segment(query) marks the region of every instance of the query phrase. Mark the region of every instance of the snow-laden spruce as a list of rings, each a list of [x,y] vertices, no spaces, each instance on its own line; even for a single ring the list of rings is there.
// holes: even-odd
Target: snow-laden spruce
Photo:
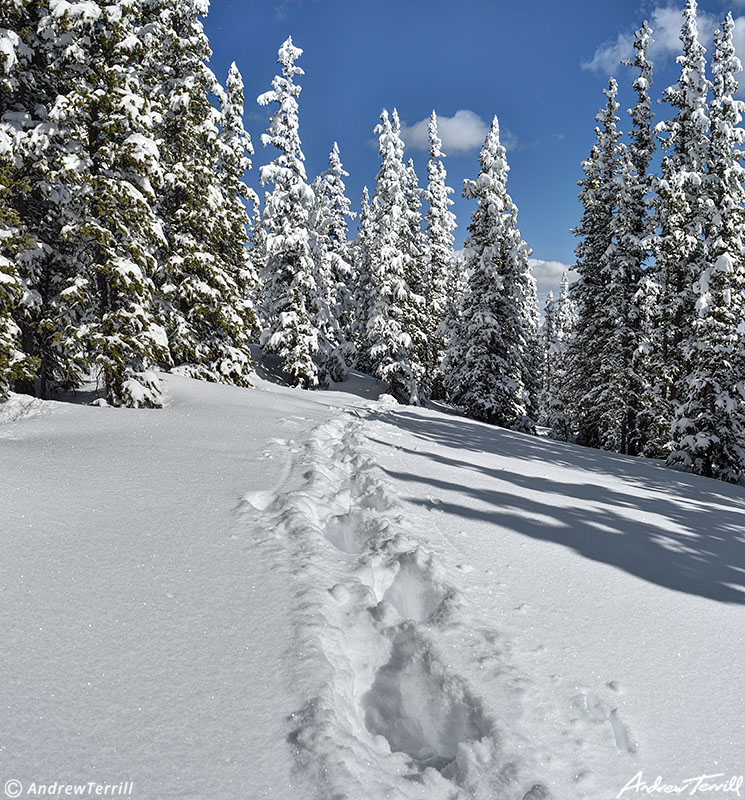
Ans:
[[[7,237],[2,245],[22,286],[22,301],[15,306],[14,320],[21,333],[16,342],[35,366],[34,372],[16,376],[16,390],[49,398],[58,386],[77,383],[83,366],[81,344],[71,333],[79,325],[81,311],[79,290],[82,278],[69,240],[63,236],[71,193],[70,181],[74,180],[83,144],[75,139],[65,117],[65,97],[75,89],[80,76],[78,63],[88,52],[77,43],[86,18],[98,19],[101,10],[92,3],[56,23],[64,27],[66,45],[51,32],[50,3],[21,0],[4,6],[0,43],[0,129],[5,159],[3,181],[6,188],[3,201],[10,216],[16,215],[23,245],[10,247]]]
[[[248,342],[257,322],[247,298],[255,279],[246,248],[246,226],[248,219],[242,199],[252,199],[241,182],[253,148],[242,123],[243,83],[236,66],[232,66],[225,91],[207,65],[211,50],[200,19],[209,7],[205,0],[145,0],[145,19],[140,35],[144,48],[143,77],[158,115],[157,128],[163,176],[156,207],[166,241],[158,253],[157,283],[160,315],[168,334],[171,361],[181,373],[203,379],[248,385],[251,366]],[[212,105],[208,93],[219,101]]]
[[[367,364],[373,375],[388,384],[390,393],[405,405],[419,403],[419,388],[412,365],[413,340],[409,327],[418,299],[407,281],[414,271],[408,242],[411,232],[409,222],[411,210],[406,195],[407,176],[403,158],[403,144],[397,112],[393,110],[392,119],[385,109],[381,115],[381,122],[376,128],[381,165],[376,180],[376,192],[371,204],[370,217],[372,235],[368,241],[370,271],[366,297],[362,302],[365,325],[361,361]]]
[[[329,158],[329,168],[312,182],[314,200],[310,212],[309,221],[315,280],[317,289],[312,321],[319,335],[320,382],[344,380],[348,373],[353,302],[351,289],[352,275],[350,244],[348,240],[348,221],[354,217],[343,179],[349,175],[342,165],[338,144],[334,142]]]
[[[710,84],[705,75],[705,52],[698,36],[696,0],[687,0],[681,34],[683,53],[678,59],[681,67],[678,82],[665,90],[664,99],[675,111],[673,118],[658,125],[657,130],[665,135],[662,144],[664,151],[656,201],[656,210],[659,232],[655,244],[656,274],[660,285],[659,316],[653,344],[654,369],[658,383],[653,418],[657,428],[650,431],[649,454],[667,455],[672,448],[670,429],[678,405],[684,401],[687,392],[693,324],[696,315],[697,293],[695,287],[709,258],[709,243],[706,239],[706,224],[708,203],[706,178],[709,149],[709,111],[707,99]]]
[[[526,360],[533,356],[529,353],[535,312],[529,305],[535,297],[528,291],[532,278],[528,261],[530,252],[517,227],[517,209],[506,189],[508,167],[505,149],[500,142],[498,120],[495,116],[479,157],[481,169],[476,181],[465,181],[463,193],[465,198],[476,200],[477,206],[468,229],[470,234],[465,243],[468,283],[459,320],[448,350],[445,365],[446,380],[451,400],[472,417],[507,427],[532,426],[532,421],[527,418]]]
[[[367,350],[367,326],[372,308],[372,296],[370,290],[370,283],[372,272],[372,247],[375,236],[375,230],[369,189],[364,185],[360,203],[358,231],[352,246],[353,270],[353,308],[351,337],[354,353],[354,363],[362,372],[372,372],[372,367]]]
[[[687,340],[682,343],[687,373],[680,382],[684,393],[676,405],[672,428],[673,450],[668,461],[703,475],[736,481],[745,473],[745,342],[741,328],[745,313],[745,194],[741,147],[745,140],[745,132],[740,126],[744,104],[735,98],[739,86],[734,75],[742,69],[733,44],[734,21],[729,13],[715,36],[715,49],[712,61],[713,97],[710,108],[710,133],[705,187],[707,205],[705,210],[706,262],[697,266],[697,278],[691,288],[695,296],[695,312]]]
[[[140,3],[104,6],[90,3],[78,14],[50,14],[44,24],[43,37],[60,44],[60,64],[78,75],[67,95],[56,102],[52,115],[57,125],[65,129],[66,145],[75,155],[75,169],[66,175],[71,196],[66,212],[68,222],[60,233],[79,272],[73,296],[83,309],[82,324],[72,333],[82,344],[88,362],[101,379],[106,402],[115,405],[158,407],[161,403],[160,382],[154,370],[156,363],[168,359],[166,336],[155,317],[153,277],[157,262],[153,255],[154,245],[163,241],[162,226],[153,209],[163,179],[156,128],[157,112],[150,104],[141,79],[141,42],[133,33],[140,21]],[[61,45],[70,37],[76,45],[72,50]]]
[[[278,61],[283,71],[273,79],[271,90],[259,96],[258,103],[263,106],[273,104],[278,106],[271,117],[268,133],[262,134],[262,145],[272,145],[279,153],[271,163],[260,168],[261,185],[273,184],[272,191],[266,193],[261,222],[262,278],[264,282],[264,329],[260,338],[264,353],[279,356],[281,371],[291,385],[306,388],[318,385],[318,367],[313,358],[319,351],[318,331],[312,320],[317,294],[309,231],[309,207],[313,202],[313,192],[308,184],[299,132],[298,100],[302,88],[294,80],[305,73],[294,63],[302,54],[289,37],[278,50]]]
[[[654,217],[650,212],[650,197],[655,188],[656,178],[649,168],[656,147],[652,124],[651,100],[649,93],[652,82],[652,65],[648,57],[653,32],[646,20],[635,34],[635,58],[623,63],[640,71],[632,84],[637,96],[637,103],[627,111],[632,121],[628,149],[622,152],[622,161],[618,179],[619,209],[614,229],[620,260],[616,292],[620,292],[619,305],[620,317],[616,340],[623,372],[617,384],[625,399],[626,413],[619,430],[618,443],[620,452],[639,454],[644,452],[647,438],[647,406],[654,406],[654,376],[650,371],[649,354],[658,288],[648,261],[655,231]]]
[[[425,295],[427,350],[425,361],[425,377],[428,393],[436,400],[445,395],[444,380],[441,365],[449,339],[449,333],[446,328],[445,321],[448,309],[448,291],[452,273],[455,268],[455,260],[453,247],[456,224],[455,216],[450,209],[453,203],[449,196],[454,190],[446,184],[447,173],[443,163],[445,155],[442,150],[442,142],[438,133],[436,113],[433,109],[428,125],[429,157],[427,168],[428,180],[425,198],[428,207],[425,217],[426,254],[427,260]]]
[[[572,433],[569,400],[566,393],[568,383],[568,370],[567,347],[576,326],[577,318],[575,304],[570,295],[568,275],[566,271],[562,275],[560,296],[554,299],[553,292],[549,292],[545,306],[544,321],[541,329],[542,367],[541,422],[549,428],[552,437],[564,441],[568,441]]]
[[[410,291],[407,313],[406,327],[412,339],[410,358],[413,373],[418,387],[417,402],[425,404],[429,398],[429,381],[427,377],[427,366],[429,355],[428,336],[429,324],[426,306],[426,294],[428,279],[427,268],[428,264],[427,241],[422,228],[422,199],[425,193],[420,188],[413,161],[410,157],[405,167],[404,193],[407,207],[406,222],[408,233],[403,240],[406,269],[406,281]],[[395,109],[391,118],[396,131],[400,136],[400,124]]]
[[[635,332],[631,329],[632,299],[635,293],[632,254],[622,249],[620,240],[631,237],[632,220],[628,207],[620,207],[628,201],[624,185],[625,177],[631,168],[628,150],[620,139],[616,80],[610,79],[604,107],[597,114],[596,141],[583,167],[586,176],[580,183],[580,197],[584,210],[581,222],[575,232],[581,239],[576,249],[579,278],[572,290],[578,313],[577,327],[569,345],[569,391],[578,443],[610,450],[628,452],[631,380],[631,361],[636,343]]]

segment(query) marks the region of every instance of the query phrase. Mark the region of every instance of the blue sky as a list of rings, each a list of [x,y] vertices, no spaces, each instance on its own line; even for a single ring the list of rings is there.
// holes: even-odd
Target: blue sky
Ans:
[[[329,150],[336,139],[348,173],[347,191],[356,209],[365,183],[373,190],[378,161],[372,132],[382,108],[396,108],[408,129],[407,154],[413,157],[421,186],[426,180],[426,151],[419,146],[421,123],[434,108],[449,130],[444,143],[449,184],[455,189],[458,247],[466,234],[472,204],[459,198],[464,178],[476,177],[478,150],[494,113],[499,116],[511,167],[509,189],[519,208],[519,222],[524,237],[533,248],[541,295],[557,284],[562,264],[571,264],[576,240],[569,230],[578,223],[577,180],[593,139],[594,116],[604,99],[602,92],[611,73],[619,80],[622,124],[627,129],[626,110],[635,100],[630,85],[636,72],[617,63],[631,51],[632,32],[647,18],[655,29],[653,97],[677,79],[678,36],[683,3],[617,0],[459,0],[253,0],[213,0],[205,25],[213,50],[212,68],[222,80],[235,59],[246,83],[246,123],[256,150],[251,181],[257,189],[258,167],[275,157],[259,143],[272,109],[257,106],[255,97],[268,90],[276,69],[276,51],[289,34],[304,53],[298,64],[305,70],[300,101],[300,130],[309,178],[326,168]],[[745,15],[745,1],[702,0],[699,5],[701,29],[707,51],[711,50],[711,34],[728,9],[737,17],[738,52],[745,58]],[[666,104],[655,107],[658,121],[668,116]]]

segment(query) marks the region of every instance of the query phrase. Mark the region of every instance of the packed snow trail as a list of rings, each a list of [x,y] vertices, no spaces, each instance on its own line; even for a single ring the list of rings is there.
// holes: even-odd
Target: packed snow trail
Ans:
[[[366,419],[375,409],[338,416],[321,424],[312,433],[296,468],[303,472],[304,482],[296,489],[278,492],[273,502],[264,507],[255,528],[288,545],[296,583],[296,638],[289,659],[298,682],[312,694],[292,716],[291,740],[300,773],[312,773],[319,798],[427,798],[431,800],[548,797],[548,792],[525,768],[528,760],[502,750],[498,719],[465,678],[442,659],[437,638],[446,631],[491,645],[500,638],[498,631],[475,615],[458,613],[464,601],[458,589],[447,580],[444,569],[402,511],[383,474],[365,450]]]

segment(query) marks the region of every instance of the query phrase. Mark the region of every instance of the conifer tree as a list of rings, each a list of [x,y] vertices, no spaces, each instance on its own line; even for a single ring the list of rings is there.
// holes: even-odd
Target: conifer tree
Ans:
[[[370,275],[363,359],[370,363],[372,374],[388,384],[390,393],[403,404],[415,404],[419,402],[419,389],[411,363],[412,337],[408,329],[411,320],[412,292],[406,278],[412,274],[406,239],[410,236],[409,217],[410,210],[406,195],[406,169],[403,163],[403,143],[400,137],[400,127],[395,110],[392,121],[385,109],[381,115],[381,122],[374,130],[378,136],[381,164],[376,181],[376,190],[371,209],[371,222],[375,233],[370,244]]]
[[[426,241],[422,228],[421,200],[424,193],[419,187],[413,160],[409,159],[405,167],[404,194],[406,199],[407,213],[406,222],[408,230],[402,241],[405,258],[405,276],[409,290],[408,301],[406,305],[406,328],[412,340],[409,356],[413,374],[418,387],[417,394],[419,403],[427,403],[431,389],[427,376],[428,346],[428,326],[426,303],[428,254]],[[395,108],[391,118],[396,134],[400,136],[400,123]]]
[[[352,341],[354,349],[354,363],[361,371],[372,372],[372,366],[367,349],[367,327],[370,317],[373,297],[371,291],[372,265],[372,249],[375,238],[375,232],[368,186],[364,186],[361,199],[358,231],[352,248],[354,272],[353,279],[353,300]]]
[[[655,151],[655,146],[649,90],[652,83],[652,64],[648,58],[653,32],[646,20],[634,36],[635,59],[623,63],[640,70],[632,85],[637,94],[637,103],[628,112],[632,120],[627,162],[621,165],[619,207],[622,211],[617,228],[618,249],[623,258],[626,271],[623,298],[625,323],[620,342],[624,369],[628,376],[622,388],[626,397],[627,415],[622,427],[620,451],[635,455],[643,452],[650,435],[650,417],[647,409],[654,407],[654,376],[650,371],[649,347],[657,313],[655,308],[658,291],[652,268],[646,265],[655,232],[654,216],[650,213],[649,199],[655,187],[656,178],[650,170],[650,163]]]
[[[672,427],[673,450],[668,460],[699,474],[737,482],[745,472],[745,338],[740,328],[745,316],[745,196],[741,146],[745,141],[745,132],[740,126],[744,104],[735,98],[738,87],[735,74],[742,69],[733,44],[734,21],[729,13],[715,36],[715,49],[712,62],[713,84],[706,186],[710,203],[706,211],[706,260],[692,288],[696,296],[696,309],[688,339],[681,342],[688,372],[680,383],[682,387]]]
[[[449,196],[454,190],[445,184],[447,175],[443,162],[442,142],[438,134],[436,112],[432,111],[428,126],[429,145],[428,184],[425,197],[428,207],[426,218],[426,253],[428,259],[424,292],[427,317],[426,321],[427,355],[425,361],[425,372],[430,394],[435,400],[445,396],[444,376],[441,370],[441,364],[449,339],[445,323],[448,308],[449,290],[448,284],[454,269],[453,233],[456,227],[455,215],[449,210],[453,203]]]
[[[261,338],[263,352],[278,355],[283,373],[292,385],[309,388],[318,384],[318,369],[313,357],[319,350],[318,332],[311,319],[317,288],[313,277],[314,267],[310,247],[308,224],[308,209],[313,200],[313,193],[308,185],[299,133],[298,99],[302,88],[293,79],[305,73],[294,63],[302,54],[289,36],[278,51],[278,60],[283,72],[272,80],[272,89],[258,98],[259,105],[276,104],[267,133],[262,136],[264,146],[271,144],[280,152],[272,163],[260,169],[261,185],[273,183],[273,190],[266,195],[261,224],[264,253],[263,269],[265,288],[266,325]]]
[[[244,126],[244,83],[238,67],[233,63],[229,70],[224,91],[220,91],[220,131],[217,142],[217,188],[220,198],[221,213],[216,214],[213,223],[213,242],[218,262],[223,264],[229,282],[225,288],[230,302],[223,307],[223,315],[216,320],[219,332],[213,334],[212,355],[208,362],[217,366],[220,379],[244,386],[252,367],[248,346],[251,339],[260,334],[258,319],[252,300],[258,280],[256,269],[247,246],[248,232],[252,224],[248,208],[258,209],[258,196],[245,184],[244,175],[252,166],[250,158],[254,151],[250,137]]]
[[[157,129],[163,178],[156,209],[166,239],[158,254],[157,282],[162,320],[167,330],[171,359],[179,372],[197,378],[248,385],[251,365],[247,341],[256,325],[253,311],[245,298],[254,279],[246,251],[246,216],[239,198],[249,196],[240,185],[252,147],[242,124],[242,82],[236,68],[231,70],[227,92],[223,91],[207,63],[212,53],[200,19],[209,10],[206,0],[142,0],[146,14],[140,35],[144,45],[142,72],[150,100],[158,114]],[[220,102],[212,105],[210,95]]]
[[[459,322],[446,356],[445,374],[451,399],[472,417],[507,427],[522,425],[526,420],[525,363],[529,332],[523,315],[525,298],[524,279],[529,249],[523,241],[517,226],[517,209],[506,189],[508,167],[505,150],[500,142],[498,121],[495,116],[479,157],[481,169],[476,181],[467,181],[464,186],[463,197],[476,200],[477,206],[468,229],[470,235],[466,241],[468,287],[464,298]]]
[[[523,241],[517,256],[518,265],[517,298],[518,311],[523,321],[525,349],[522,361],[522,379],[525,396],[526,417],[521,421],[521,426],[525,431],[534,432],[540,413],[541,361],[540,328],[540,318],[538,306],[537,285],[531,270],[529,258],[533,250]]]
[[[568,354],[570,383],[568,389],[578,442],[587,446],[612,448],[620,421],[624,414],[623,401],[617,386],[608,384],[609,373],[617,375],[620,369],[617,351],[607,352],[608,343],[615,340],[615,321],[608,312],[608,305],[613,299],[612,284],[618,253],[614,239],[615,212],[617,205],[617,179],[619,171],[619,133],[617,129],[617,82],[610,78],[605,107],[595,117],[600,124],[595,130],[596,141],[587,160],[583,164],[584,177],[580,184],[580,197],[584,210],[581,222],[575,233],[582,239],[576,247],[578,279],[572,290],[578,313],[577,326],[570,342]]]
[[[36,363],[21,351],[20,331],[14,319],[22,297],[22,283],[18,277],[13,257],[24,247],[25,243],[20,233],[20,217],[7,201],[11,176],[11,159],[13,154],[12,139],[0,128],[0,402],[6,398],[14,381],[21,379],[32,379]]]
[[[317,286],[313,322],[319,333],[321,383],[329,379],[337,382],[346,379],[348,372],[347,360],[350,356],[350,345],[347,338],[351,336],[352,295],[350,287],[352,276],[350,245],[348,239],[348,219],[355,217],[350,208],[351,204],[345,194],[344,176],[348,176],[341,163],[338,145],[334,142],[329,158],[329,168],[315,179],[312,185],[314,198],[309,221],[312,251],[315,268],[314,278]]]
[[[112,405],[157,407],[161,404],[159,380],[153,370],[155,363],[168,357],[165,334],[154,318],[152,277],[156,263],[151,250],[162,235],[152,208],[161,177],[158,146],[155,142],[152,111],[143,93],[139,71],[143,55],[134,32],[140,22],[140,3],[135,1],[117,5],[84,4],[75,14],[50,15],[42,35],[58,40],[74,39],[73,57],[78,63],[76,84],[54,109],[54,120],[69,131],[68,147],[78,158],[74,175],[70,179],[71,194],[63,236],[82,272],[77,290],[85,309],[84,324],[75,332],[103,383],[106,401]]]
[[[570,294],[568,275],[566,270],[562,276],[559,297],[546,307],[546,326],[544,334],[545,363],[544,372],[544,391],[542,407],[544,424],[549,427],[552,438],[564,441],[568,441],[572,434],[570,401],[568,391],[570,383],[570,369],[568,361],[568,346],[574,333],[577,322],[577,315],[574,302]]]
[[[556,328],[557,302],[554,297],[553,291],[550,290],[547,295],[544,307],[544,316],[540,331],[541,355],[541,403],[540,422],[545,425],[549,417],[555,391],[555,384],[553,362],[553,350],[556,339]]]
[[[696,0],[687,0],[681,34],[683,53],[678,59],[681,67],[679,81],[664,92],[664,99],[676,112],[672,119],[657,126],[658,130],[666,135],[663,141],[664,154],[657,191],[656,212],[659,230],[655,248],[656,274],[660,287],[659,307],[660,313],[653,343],[653,369],[660,383],[651,415],[655,425],[644,453],[648,455],[667,456],[672,448],[670,429],[678,404],[684,403],[688,388],[687,376],[691,373],[690,357],[697,298],[696,285],[709,258],[709,249],[705,238],[708,201],[707,163],[709,154],[709,112],[707,101],[709,83],[705,75],[704,49],[698,38]]]
[[[4,200],[10,213],[18,218],[18,230],[23,241],[6,254],[22,286],[22,300],[13,313],[20,332],[19,347],[35,365],[36,383],[31,373],[17,376],[15,387],[20,391],[48,398],[59,385],[74,386],[80,378],[83,364],[79,343],[67,334],[80,323],[79,293],[80,269],[62,235],[67,221],[67,204],[70,198],[69,180],[76,172],[74,135],[58,112],[78,80],[80,52],[76,39],[82,17],[98,14],[98,6],[70,6],[63,15],[68,41],[48,35],[53,19],[47,0],[19,0],[2,6],[0,25],[0,127],[11,151],[3,169]]]

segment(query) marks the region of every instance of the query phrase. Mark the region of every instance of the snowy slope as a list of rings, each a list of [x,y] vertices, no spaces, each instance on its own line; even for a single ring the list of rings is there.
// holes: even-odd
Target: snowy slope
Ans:
[[[0,570],[0,781],[134,781],[134,797],[153,798],[350,798],[510,798],[614,798],[635,775],[677,783],[700,774],[745,773],[743,639],[745,497],[741,488],[679,474],[660,466],[520,435],[433,411],[400,407],[377,397],[381,387],[360,378],[334,392],[298,392],[258,379],[250,392],[167,376],[168,408],[151,412],[44,403],[17,396],[0,408],[0,523],[4,544]]]

